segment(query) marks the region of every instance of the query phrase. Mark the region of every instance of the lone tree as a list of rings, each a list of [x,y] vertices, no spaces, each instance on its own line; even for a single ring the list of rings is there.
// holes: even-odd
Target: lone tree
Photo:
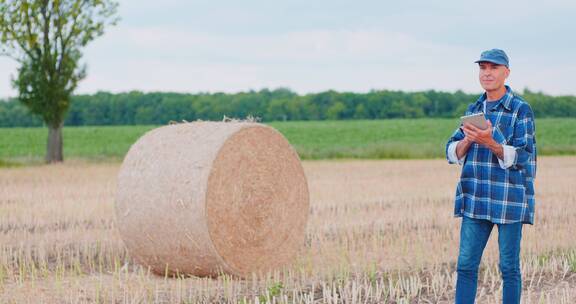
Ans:
[[[77,85],[86,75],[86,66],[79,63],[82,54],[81,49],[94,39],[102,35],[106,26],[116,24],[118,20],[116,16],[118,3],[108,0],[0,0],[0,54],[15,59],[19,64],[17,75],[11,82],[18,91],[19,99],[32,113],[41,117],[49,130],[46,154],[46,162],[63,162],[62,143],[63,145],[62,132],[63,122],[71,102],[71,96]]]

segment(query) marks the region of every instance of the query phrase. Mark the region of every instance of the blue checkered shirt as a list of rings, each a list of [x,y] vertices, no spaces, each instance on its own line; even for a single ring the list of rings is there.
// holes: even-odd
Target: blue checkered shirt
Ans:
[[[495,154],[483,145],[473,143],[466,154],[456,192],[454,215],[458,217],[464,216],[479,219],[485,219],[498,224],[503,224],[519,222],[534,224],[534,180],[536,173],[536,165],[537,155],[536,148],[534,116],[530,105],[519,96],[514,94],[510,88],[506,85],[507,93],[484,115],[491,121],[493,128],[493,138],[500,144],[513,146],[516,152],[515,158],[511,166],[505,169],[501,167]],[[477,101],[469,105],[466,111],[466,115],[482,112],[486,94],[483,94]],[[446,154],[451,143],[461,140],[466,136],[459,127],[449,140],[446,146]],[[448,157],[449,163],[453,163]]]

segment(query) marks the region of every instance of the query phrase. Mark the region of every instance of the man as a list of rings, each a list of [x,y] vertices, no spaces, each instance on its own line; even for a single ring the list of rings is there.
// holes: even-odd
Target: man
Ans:
[[[500,257],[499,266],[503,281],[503,304],[519,304],[522,290],[519,255],[523,223],[534,224],[534,188],[533,184],[536,172],[536,149],[534,117],[531,107],[519,96],[512,92],[505,82],[510,73],[508,57],[503,50],[493,49],[483,52],[476,62],[479,66],[479,81],[485,92],[477,101],[469,105],[466,111],[466,115],[483,112],[489,128],[483,130],[470,124],[466,124],[457,129],[446,145],[446,152],[449,163],[463,165],[460,180],[457,186],[454,212],[456,217],[462,217],[459,254],[457,267],[456,304],[474,303],[477,288],[478,270],[482,254],[494,225],[497,225],[499,234],[498,240]]]

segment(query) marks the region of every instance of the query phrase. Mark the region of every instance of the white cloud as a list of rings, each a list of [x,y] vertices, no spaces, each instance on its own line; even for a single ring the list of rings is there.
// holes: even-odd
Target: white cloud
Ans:
[[[119,34],[126,43],[131,43],[133,47],[153,57],[173,56],[177,59],[185,59],[189,61],[205,63],[213,62],[292,63],[355,63],[388,62],[393,64],[397,62],[416,62],[420,60],[440,60],[449,56],[453,58],[461,54],[464,49],[456,46],[438,45],[418,40],[406,33],[377,30],[314,30],[264,35],[220,35],[190,32],[177,29],[163,28],[133,28]]]
[[[162,28],[133,28],[115,30],[86,53],[89,66],[89,76],[80,86],[80,92],[92,92],[99,90],[125,91],[131,89],[193,92],[202,91],[222,91],[231,92],[268,87],[286,86],[303,93],[330,89],[360,91],[382,88],[411,90],[436,88],[447,89],[469,88],[460,82],[449,79],[460,73],[469,73],[469,64],[476,51],[449,45],[438,45],[418,40],[404,33],[378,30],[312,30],[273,35],[215,35]]]
[[[556,48],[542,46],[537,42],[557,28],[535,17],[539,12],[558,13],[574,7],[573,1],[553,1],[547,4],[532,5],[522,2],[522,10],[517,10],[519,2],[512,4],[498,2],[504,14],[497,14],[487,21],[484,15],[469,5],[449,3],[421,3],[416,11],[381,4],[373,9],[355,4],[349,7],[367,16],[361,20],[346,12],[346,7],[327,6],[330,16],[323,10],[327,3],[316,3],[312,11],[300,11],[284,17],[282,4],[277,10],[270,5],[258,11],[259,4],[239,12],[230,7],[222,13],[216,8],[224,4],[189,3],[173,0],[158,7],[158,2],[129,0],[121,2],[121,13],[127,19],[88,46],[84,59],[88,66],[88,77],[80,83],[78,93],[91,93],[100,90],[119,92],[131,90],[196,92],[201,91],[222,91],[231,92],[270,87],[286,86],[303,93],[330,89],[360,91],[383,88],[405,90],[422,89],[480,91],[473,62],[483,47],[501,46],[511,53],[513,71],[510,81],[515,88],[528,87],[554,94],[576,94],[570,80],[576,68],[572,56],[573,46],[564,43],[561,56],[550,55]],[[15,71],[16,64],[0,57],[0,96],[16,95],[11,88],[9,75]],[[542,56],[551,58],[545,69],[533,70],[533,62],[539,62]],[[527,39],[534,28],[543,28],[534,39]],[[310,23],[317,20],[332,21],[331,25]],[[171,22],[168,16],[186,17],[190,11],[190,16]],[[500,26],[502,20],[515,21],[509,26]],[[241,25],[236,31],[233,25]],[[396,10],[394,15],[386,14]]]
[[[0,99],[2,99],[10,96],[14,96],[15,94],[11,86],[11,76],[16,72],[17,65],[15,61],[7,57],[0,57]]]

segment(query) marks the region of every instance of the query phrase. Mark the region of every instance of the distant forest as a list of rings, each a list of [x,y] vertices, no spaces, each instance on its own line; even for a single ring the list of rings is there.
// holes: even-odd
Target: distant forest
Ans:
[[[78,95],[73,97],[73,101],[65,121],[66,126],[99,125],[157,125],[166,124],[171,121],[220,120],[225,116],[236,118],[244,118],[250,115],[259,118],[264,122],[291,120],[335,120],[358,119],[423,118],[440,118],[457,117],[463,114],[466,106],[478,98],[479,94],[469,94],[459,91],[452,93],[435,91],[409,92],[384,90],[359,93],[328,91],[319,93],[300,95],[288,89],[281,88],[273,90],[265,90],[236,93],[209,93],[191,94],[169,93],[144,93],[136,91],[117,94],[102,92],[91,95]],[[530,103],[537,117],[576,117],[576,96],[552,96],[525,90],[519,94]],[[21,127],[42,126],[40,118],[33,117],[23,105],[15,99],[0,101],[0,127]]]

